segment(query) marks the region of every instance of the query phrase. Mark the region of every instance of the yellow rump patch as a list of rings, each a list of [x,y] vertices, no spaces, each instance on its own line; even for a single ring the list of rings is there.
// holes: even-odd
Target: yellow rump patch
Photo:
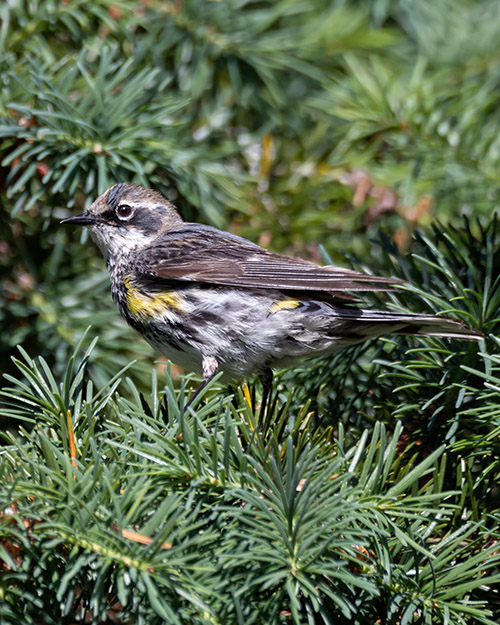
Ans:
[[[127,295],[126,296],[128,307],[131,314],[136,317],[146,318],[159,316],[162,312],[169,311],[184,312],[185,308],[182,305],[182,298],[174,292],[167,292],[147,294],[138,289],[134,284],[130,275],[124,277],[124,283]]]
[[[300,306],[300,300],[286,299],[288,300],[283,300],[272,304],[269,309],[268,314],[272,314],[282,310],[292,310]]]

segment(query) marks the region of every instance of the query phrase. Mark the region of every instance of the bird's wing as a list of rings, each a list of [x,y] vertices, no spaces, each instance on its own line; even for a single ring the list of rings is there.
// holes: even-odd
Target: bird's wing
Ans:
[[[320,266],[313,263],[271,252],[243,238],[223,232],[214,228],[197,224],[185,224],[176,231],[164,235],[137,256],[135,266],[140,273],[168,280],[178,280],[236,286],[289,290],[322,291],[338,296],[347,291],[385,291],[402,282],[394,278],[381,277],[332,266]]]

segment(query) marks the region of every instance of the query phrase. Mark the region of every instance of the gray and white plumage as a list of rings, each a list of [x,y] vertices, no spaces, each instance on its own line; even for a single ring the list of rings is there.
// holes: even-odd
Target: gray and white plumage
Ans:
[[[388,334],[432,335],[477,341],[483,335],[459,322],[443,317],[372,310],[357,307],[354,292],[387,290],[400,283],[397,279],[375,276],[343,268],[323,266],[268,251],[245,239],[204,225],[183,222],[173,205],[157,192],[133,184],[119,183],[100,196],[84,214],[63,221],[88,226],[107,260],[111,276],[112,292],[123,316],[149,342],[165,356],[184,368],[203,373],[205,381],[221,370],[225,379],[242,378],[254,373],[264,376],[273,368],[291,365],[307,357],[334,352],[344,346],[358,343],[368,338]]]

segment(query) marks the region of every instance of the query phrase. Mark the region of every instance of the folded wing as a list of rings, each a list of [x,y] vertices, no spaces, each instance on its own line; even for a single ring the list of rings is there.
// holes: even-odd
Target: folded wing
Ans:
[[[345,292],[389,290],[402,281],[392,278],[375,276],[347,269],[330,266],[320,266],[309,262],[268,251],[240,237],[222,232],[214,228],[197,224],[185,224],[180,228],[159,238],[157,242],[139,254],[136,260],[137,269],[142,273],[164,279],[180,280],[223,285],[289,290],[322,291],[339,297]]]

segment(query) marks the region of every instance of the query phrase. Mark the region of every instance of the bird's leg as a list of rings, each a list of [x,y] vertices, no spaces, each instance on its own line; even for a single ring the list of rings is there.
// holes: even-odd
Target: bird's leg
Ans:
[[[202,363],[203,381],[190,398],[186,406],[187,409],[199,394],[218,372],[218,363],[215,357],[211,356],[202,356]]]
[[[262,394],[261,405],[258,422],[258,430],[261,431],[265,416],[267,415],[267,404],[271,402],[269,402],[272,385],[273,377],[273,373],[271,368],[267,368],[259,373],[259,378],[262,384],[263,389]]]

